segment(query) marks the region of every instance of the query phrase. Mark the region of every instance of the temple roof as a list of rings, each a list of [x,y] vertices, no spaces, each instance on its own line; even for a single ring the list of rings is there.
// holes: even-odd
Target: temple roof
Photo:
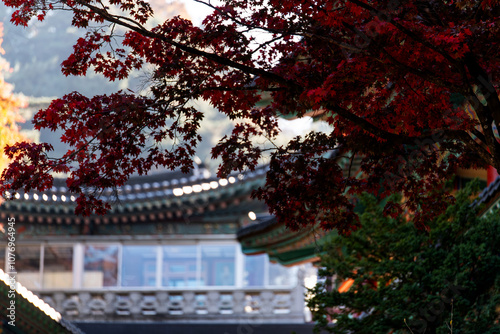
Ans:
[[[482,191],[474,203],[474,205],[478,206],[483,204],[486,206],[482,210],[482,212],[486,212],[493,208],[495,204],[497,204],[500,198],[500,177],[498,177]]]
[[[64,178],[54,179],[54,186],[46,192],[42,193],[34,192],[16,195],[16,199],[4,202],[0,207],[0,220],[14,215],[17,222],[32,224],[61,224],[65,225],[102,224],[133,224],[162,222],[208,220],[214,215],[223,216],[240,215],[249,211],[265,210],[265,206],[250,196],[253,190],[264,184],[267,167],[261,166],[252,171],[236,174],[224,179],[213,178],[208,170],[201,167],[197,168],[190,174],[184,174],[178,171],[170,172],[158,172],[150,175],[133,177],[125,186],[114,190],[106,189],[100,198],[112,204],[112,208],[108,215],[83,217],[74,214],[75,203],[76,197],[68,192]]]
[[[324,240],[324,236],[328,233],[323,230],[315,228],[304,228],[298,231],[292,231],[283,224],[279,223],[274,215],[259,220],[253,224],[242,228],[237,232],[237,237],[241,244],[243,253],[249,255],[267,253],[271,261],[279,263],[286,266],[296,265],[305,262],[312,262],[317,260],[319,252],[318,248]]]

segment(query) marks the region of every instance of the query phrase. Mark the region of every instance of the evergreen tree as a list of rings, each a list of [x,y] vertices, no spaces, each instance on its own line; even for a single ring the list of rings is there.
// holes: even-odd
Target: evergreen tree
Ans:
[[[349,236],[334,236],[325,246],[320,276],[328,278],[311,290],[312,296],[308,302],[317,323],[317,329],[326,328],[337,334],[346,333],[500,333],[500,217],[496,214],[490,214],[483,217],[478,216],[478,208],[471,204],[472,185],[457,195],[457,203],[449,207],[446,212],[430,223],[427,231],[418,230],[404,216],[388,217],[383,215],[383,205],[372,195],[362,195],[361,202],[365,207],[361,219],[363,227]],[[338,293],[339,284],[350,279],[354,281],[348,292]],[[334,326],[326,326],[332,321]]]

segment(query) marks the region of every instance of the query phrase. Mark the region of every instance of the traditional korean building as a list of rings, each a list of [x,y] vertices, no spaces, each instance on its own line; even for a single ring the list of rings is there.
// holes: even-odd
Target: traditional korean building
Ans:
[[[16,230],[16,262],[17,280],[45,301],[66,319],[75,322],[84,331],[91,333],[114,332],[120,328],[128,328],[122,333],[133,333],[145,330],[143,324],[159,328],[165,324],[179,328],[187,324],[198,326],[224,324],[234,326],[223,329],[228,333],[246,325],[269,324],[260,331],[277,333],[281,330],[309,333],[312,325],[304,325],[304,290],[300,267],[289,268],[270,262],[267,255],[245,256],[236,238],[236,231],[250,223],[249,212],[265,215],[267,210],[264,204],[251,198],[251,192],[264,183],[265,167],[223,179],[214,178],[208,170],[201,165],[197,165],[192,174],[186,175],[179,172],[159,172],[146,176],[132,178],[128,184],[115,192],[111,190],[104,193],[104,199],[115,201],[109,215],[84,217],[74,215],[75,199],[67,190],[64,179],[56,179],[53,189],[44,193],[19,194],[15,200],[5,202],[0,207],[0,223],[5,227],[8,220],[14,218]],[[0,246],[0,268],[6,268],[7,248]],[[133,331],[135,324],[142,324]]]

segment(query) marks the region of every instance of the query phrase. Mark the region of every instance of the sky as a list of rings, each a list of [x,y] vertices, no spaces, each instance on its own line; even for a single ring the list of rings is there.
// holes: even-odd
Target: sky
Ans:
[[[193,0],[180,0],[180,2],[184,3],[186,9],[191,17],[191,19],[194,24],[195,25],[199,26],[204,18],[212,12],[212,9],[207,6],[205,6]],[[172,2],[176,2],[171,0],[166,0],[167,3]],[[212,1],[211,3],[217,3],[213,1]]]

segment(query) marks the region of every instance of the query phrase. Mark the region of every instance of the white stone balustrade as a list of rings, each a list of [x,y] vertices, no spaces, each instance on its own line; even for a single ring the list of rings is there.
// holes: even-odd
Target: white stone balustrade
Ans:
[[[292,289],[279,289],[267,290],[249,289],[227,290],[177,290],[171,291],[133,290],[57,291],[45,291],[37,293],[42,299],[61,313],[67,320],[78,321],[117,321],[121,322],[134,321],[190,321],[197,322],[216,321],[220,322],[240,320],[245,318],[264,323],[282,322],[291,323],[300,323],[304,321],[304,289],[299,285]]]

